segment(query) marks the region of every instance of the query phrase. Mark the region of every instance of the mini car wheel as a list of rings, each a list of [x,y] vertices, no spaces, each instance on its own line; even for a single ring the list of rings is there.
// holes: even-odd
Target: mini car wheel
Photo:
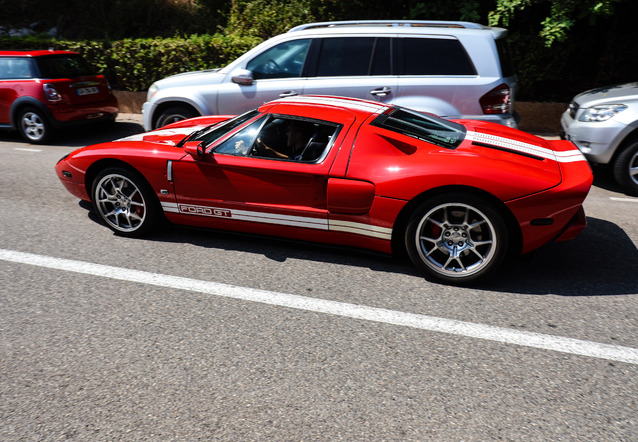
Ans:
[[[49,140],[52,133],[52,127],[43,115],[41,111],[34,107],[29,107],[20,111],[18,117],[18,128],[22,136],[28,141],[35,144],[42,144]]]
[[[507,252],[509,231],[501,215],[490,203],[479,197],[457,193],[447,193],[430,199],[414,211],[408,222],[405,234],[406,249],[413,263],[427,274],[439,280],[459,284],[475,281],[493,272],[502,262]]]
[[[158,116],[157,121],[155,128],[163,127],[164,126],[176,122],[195,117],[199,115],[195,110],[186,106],[174,106],[166,109]]]
[[[95,178],[92,188],[92,198],[94,207],[98,214],[105,222],[108,227],[118,234],[131,237],[137,237],[148,233],[156,227],[160,219],[161,214],[156,197],[144,179],[135,173],[122,168],[110,168],[103,171]]]
[[[633,143],[627,146],[621,151],[614,164],[614,175],[616,180],[628,193],[638,196],[638,141],[634,141]]]

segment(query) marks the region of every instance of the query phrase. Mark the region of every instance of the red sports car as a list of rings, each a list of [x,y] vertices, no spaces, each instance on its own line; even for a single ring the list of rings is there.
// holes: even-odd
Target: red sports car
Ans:
[[[490,123],[466,120],[449,121],[400,107],[347,98],[302,96],[269,102],[258,109],[236,117],[218,116],[185,120],[154,131],[77,150],[59,161],[55,169],[64,186],[79,199],[90,201],[107,226],[122,236],[146,235],[165,219],[176,224],[215,228],[365,248],[388,253],[405,250],[415,265],[432,278],[453,283],[466,283],[493,273],[509,253],[527,253],[549,242],[572,239],[587,225],[582,204],[593,182],[589,164],[574,145],[567,141],[548,141],[517,130]]]

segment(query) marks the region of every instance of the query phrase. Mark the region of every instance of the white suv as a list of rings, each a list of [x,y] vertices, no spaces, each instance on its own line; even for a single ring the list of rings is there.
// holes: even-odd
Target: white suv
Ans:
[[[517,119],[513,111],[513,100],[516,84],[516,76],[507,50],[505,29],[488,27],[467,22],[411,21],[349,21],[306,24],[296,27],[257,46],[222,69],[179,74],[155,82],[150,88],[143,109],[145,130],[150,130],[178,120],[201,115],[237,115],[274,99],[296,95],[338,95],[392,103],[449,118],[481,119],[517,128]]]

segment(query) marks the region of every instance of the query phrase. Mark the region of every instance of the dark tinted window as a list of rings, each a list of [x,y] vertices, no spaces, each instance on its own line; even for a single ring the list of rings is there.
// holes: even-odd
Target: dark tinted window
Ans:
[[[393,131],[438,145],[449,148],[457,148],[463,140],[465,136],[466,131],[463,125],[441,119],[437,117],[420,113],[399,107],[396,107],[381,115],[374,120],[372,124]]]
[[[391,74],[391,63],[390,38],[362,37],[324,38],[319,53],[316,76],[351,76],[386,75]]]
[[[2,57],[0,60],[0,79],[10,79],[33,78],[34,76],[32,60],[25,57],[21,58],[15,57],[17,58]]]
[[[453,39],[415,38],[403,38],[402,65],[402,75],[477,75],[473,65],[461,43],[457,40]]]
[[[511,59],[509,48],[506,39],[502,38],[495,41],[500,61],[502,73],[502,77],[509,77],[515,75],[515,71],[513,63]]]
[[[74,55],[54,55],[56,56],[37,57],[36,60],[40,70],[40,74],[42,78],[48,78],[52,79],[63,78],[70,78],[74,77],[95,75],[95,71],[89,63],[85,61],[82,57]]]

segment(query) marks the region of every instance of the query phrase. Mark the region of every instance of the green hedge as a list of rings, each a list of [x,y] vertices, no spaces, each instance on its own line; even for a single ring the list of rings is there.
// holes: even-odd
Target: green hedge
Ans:
[[[259,43],[261,39],[257,37],[242,37],[217,34],[213,35],[194,35],[182,38],[128,39],[110,42],[102,41],[69,41],[35,37],[0,37],[0,49],[45,49],[52,48],[79,52],[101,73],[105,75],[114,89],[132,91],[146,91],[154,81],[176,73],[222,67]]]

